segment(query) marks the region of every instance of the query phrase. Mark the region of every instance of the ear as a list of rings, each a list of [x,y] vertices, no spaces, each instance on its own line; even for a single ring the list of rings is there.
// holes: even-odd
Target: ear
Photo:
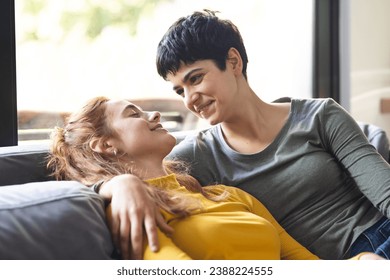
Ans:
[[[112,154],[113,147],[109,144],[109,141],[102,140],[101,138],[95,138],[95,137],[89,142],[89,146],[94,152],[99,153],[107,154],[110,153]]]
[[[229,64],[232,68],[236,76],[237,75],[241,75],[242,73],[242,69],[243,65],[242,63],[242,59],[238,50],[234,48],[230,48],[228,52],[228,55],[227,64]]]

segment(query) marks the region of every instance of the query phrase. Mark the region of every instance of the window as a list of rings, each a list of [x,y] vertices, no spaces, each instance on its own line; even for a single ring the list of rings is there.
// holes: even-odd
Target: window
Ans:
[[[350,111],[352,115],[356,120],[373,124],[382,128],[386,131],[387,135],[390,136],[390,112],[381,108],[385,102],[389,105],[390,99],[390,19],[387,12],[390,8],[390,2],[386,0],[375,0],[369,1],[350,1],[349,17],[347,18],[350,29],[350,43],[347,49],[350,59],[347,71],[348,76],[350,79]]]
[[[19,144],[48,139],[51,128],[56,125],[61,125],[65,117],[72,111],[78,108],[88,99],[94,96],[103,95],[114,98],[129,98],[137,101],[144,109],[162,111],[166,127],[172,131],[202,128],[206,123],[200,122],[185,109],[181,100],[171,91],[171,85],[162,80],[157,74],[154,63],[156,46],[167,28],[179,17],[204,8],[220,11],[220,17],[230,18],[238,27],[242,33],[249,57],[248,78],[252,87],[264,100],[271,101],[283,96],[304,97],[312,97],[313,55],[313,22],[314,1],[301,0],[297,1],[281,0],[246,0],[244,6],[237,7],[237,1],[209,0],[190,1],[178,0],[111,1],[63,0],[53,1],[43,0],[15,0],[15,26],[17,86],[18,132]]]

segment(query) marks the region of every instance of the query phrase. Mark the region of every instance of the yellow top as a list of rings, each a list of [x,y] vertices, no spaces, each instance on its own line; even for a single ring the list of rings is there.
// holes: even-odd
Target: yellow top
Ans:
[[[199,201],[201,206],[200,210],[185,218],[179,218],[163,211],[164,216],[168,224],[174,229],[174,233],[169,238],[159,231],[160,250],[154,254],[147,245],[144,254],[144,259],[175,259],[198,259],[202,260],[213,259],[234,259],[241,260],[252,259],[256,260],[265,259],[269,260],[280,259],[319,259],[314,255],[292,238],[277,222],[263,204],[247,193],[237,188],[220,185],[205,187],[214,194],[219,195],[225,191],[229,193],[228,197],[220,202],[211,201],[199,193],[191,192],[177,182],[175,175],[171,174],[167,176],[148,180],[149,184],[159,187],[185,193]]]

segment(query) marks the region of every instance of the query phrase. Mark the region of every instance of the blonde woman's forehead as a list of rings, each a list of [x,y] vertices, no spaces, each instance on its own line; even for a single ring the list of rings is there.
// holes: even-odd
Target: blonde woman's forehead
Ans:
[[[131,105],[135,105],[133,104],[127,100],[123,99],[112,99],[107,102],[107,108],[111,110],[116,111],[121,109],[123,110],[126,106]]]
[[[133,103],[131,103],[131,102],[125,99],[109,99],[111,100],[107,101],[107,104],[111,106],[126,106]]]
[[[129,105],[129,103],[125,103],[124,100],[108,100],[106,104],[106,114],[107,116],[113,118],[111,117],[119,116],[124,108],[128,105]]]
[[[143,111],[140,107],[129,101],[124,99],[120,99],[122,100],[111,100],[107,102],[106,113],[109,116],[114,117],[118,117],[124,114],[128,111],[130,110],[137,111]]]

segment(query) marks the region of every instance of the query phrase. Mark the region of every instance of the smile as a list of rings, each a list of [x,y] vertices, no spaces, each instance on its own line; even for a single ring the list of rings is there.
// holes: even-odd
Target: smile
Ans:
[[[157,124],[156,126],[151,129],[151,131],[162,130],[167,131],[161,124]]]
[[[196,112],[200,114],[208,109],[210,105],[214,103],[214,101],[212,100],[208,102],[204,104],[203,104],[198,107],[195,108]]]

